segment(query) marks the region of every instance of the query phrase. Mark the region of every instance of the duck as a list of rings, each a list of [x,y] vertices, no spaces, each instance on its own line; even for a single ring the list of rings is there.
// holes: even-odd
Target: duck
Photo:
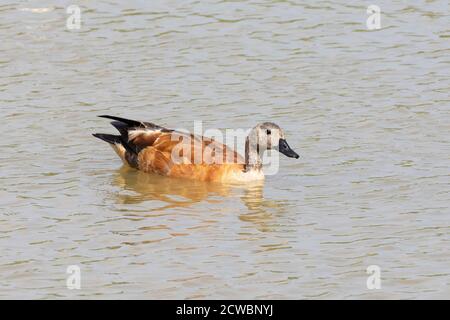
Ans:
[[[276,150],[287,157],[299,159],[299,155],[287,143],[284,132],[277,124],[270,122],[261,123],[251,129],[245,140],[245,155],[241,156],[238,152],[214,139],[178,130],[169,129],[150,122],[139,121],[108,115],[101,115],[98,117],[114,120],[110,123],[119,131],[118,135],[99,133],[94,133],[93,136],[107,142],[113,149],[125,165],[144,172],[175,178],[181,178],[209,182],[247,182],[264,180],[265,176],[262,167],[262,154],[268,150]]]

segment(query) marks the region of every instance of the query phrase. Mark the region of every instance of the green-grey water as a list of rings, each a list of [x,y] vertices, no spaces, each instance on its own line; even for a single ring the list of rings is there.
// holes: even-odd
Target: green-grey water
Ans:
[[[368,3],[341,1],[79,1],[82,22],[79,31],[66,29],[68,1],[1,1],[0,6],[0,173],[0,298],[141,299],[205,298],[374,299],[450,298],[449,176],[450,34],[448,1],[375,1],[381,9],[381,30],[368,31],[366,25]],[[108,145],[90,136],[95,132],[115,132],[106,120],[95,117],[102,113],[156,122],[167,127],[192,129],[194,121],[203,121],[203,128],[249,128],[262,121],[273,121],[285,129],[290,144],[302,157],[298,160],[281,158],[279,174],[267,177],[264,185],[238,187],[181,181],[141,173],[124,167]],[[77,264],[81,270],[81,290],[69,290],[66,286],[66,267]],[[381,270],[382,289],[368,290],[366,268],[376,264]]]

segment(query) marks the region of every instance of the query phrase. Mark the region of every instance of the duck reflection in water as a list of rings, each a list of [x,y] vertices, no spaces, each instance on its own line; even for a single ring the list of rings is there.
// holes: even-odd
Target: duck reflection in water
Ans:
[[[127,166],[122,166],[115,174],[113,180],[113,184],[125,191],[115,195],[118,202],[122,204],[139,204],[148,201],[158,201],[164,204],[161,206],[150,210],[155,211],[162,212],[169,209],[188,207],[192,206],[201,202],[216,203],[232,201],[239,198],[248,210],[239,214],[239,220],[246,222],[250,222],[257,225],[260,231],[270,231],[270,227],[273,223],[273,210],[276,213],[283,211],[283,201],[276,201],[264,199],[263,195],[264,181],[257,181],[245,184],[230,184],[196,181],[184,179],[175,179],[154,174],[145,173],[131,168]],[[138,216],[146,216],[141,211]]]

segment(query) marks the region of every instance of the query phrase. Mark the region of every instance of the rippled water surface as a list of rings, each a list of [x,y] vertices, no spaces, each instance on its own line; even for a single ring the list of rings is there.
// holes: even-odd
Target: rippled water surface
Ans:
[[[344,1],[77,1],[82,10],[81,30],[66,30],[66,8],[73,1],[1,1],[0,6],[0,134],[0,298],[347,298],[450,298],[449,176],[450,32],[448,1],[373,1],[381,7],[381,31],[366,30],[366,4]],[[168,127],[193,129],[193,121],[203,121],[203,128],[249,128],[262,121],[274,121],[285,129],[290,145],[302,156],[299,160],[282,158],[279,174],[267,178],[264,184],[238,187],[173,180],[126,169],[108,146],[90,135],[95,132],[115,132],[105,119],[95,117],[100,114],[111,114],[155,122]],[[66,289],[66,267],[77,264],[81,269],[81,290]],[[382,289],[368,291],[366,269],[370,264],[381,268]]]

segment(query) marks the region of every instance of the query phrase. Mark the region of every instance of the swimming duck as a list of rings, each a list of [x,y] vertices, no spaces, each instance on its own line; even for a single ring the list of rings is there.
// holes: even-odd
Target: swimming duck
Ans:
[[[92,135],[109,143],[125,164],[142,171],[155,173],[165,176],[192,179],[202,181],[225,182],[240,182],[260,180],[264,179],[261,157],[264,151],[274,149],[291,158],[299,158],[298,154],[292,150],[286,141],[283,130],[276,124],[269,122],[259,124],[252,129],[246,139],[245,148],[245,158],[227,146],[213,139],[184,132],[173,130],[148,122],[144,122],[106,115],[102,115],[98,117],[114,120],[110,123],[119,131],[120,135],[116,135],[97,133]]]

